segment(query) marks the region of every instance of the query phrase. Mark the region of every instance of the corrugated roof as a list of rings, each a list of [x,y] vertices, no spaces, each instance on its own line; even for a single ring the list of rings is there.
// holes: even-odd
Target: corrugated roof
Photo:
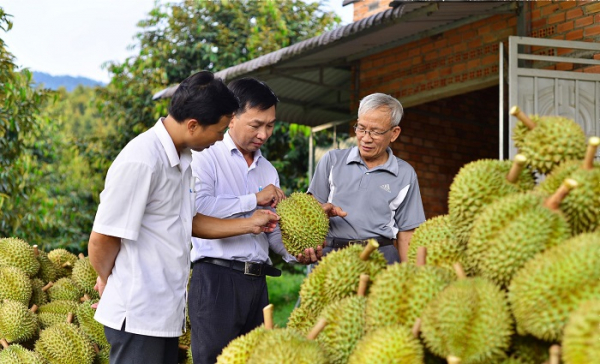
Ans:
[[[492,1],[448,2],[428,1],[426,2],[408,2],[358,21],[232,67],[216,72],[216,76],[229,81],[238,78],[252,76],[267,82],[281,100],[277,112],[278,120],[314,126],[333,121],[351,118],[349,109],[352,86],[351,66],[364,56],[397,46],[404,43],[445,31],[451,27],[510,10],[506,1]],[[154,94],[154,99],[170,97],[178,86],[173,86]]]

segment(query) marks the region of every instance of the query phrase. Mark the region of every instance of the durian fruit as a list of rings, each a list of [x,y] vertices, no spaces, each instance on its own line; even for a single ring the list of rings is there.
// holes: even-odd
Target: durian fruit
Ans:
[[[467,164],[461,168],[451,184],[449,194],[449,211],[450,221],[455,233],[456,238],[459,242],[467,244],[474,221],[483,208],[499,198],[513,193],[531,190],[534,186],[534,179],[530,171],[524,168],[527,159],[522,155],[517,155],[514,162],[487,159],[475,161]]]
[[[79,302],[84,293],[80,288],[71,278],[65,278],[61,278],[55,282],[47,291],[50,301],[63,300],[70,300],[74,301]]]
[[[353,351],[357,342],[362,338],[366,331],[365,324],[366,291],[369,279],[369,275],[361,274],[357,295],[348,297],[331,303],[322,310],[320,317],[325,319],[327,323],[323,330],[318,337],[318,342],[322,343],[322,347],[328,357],[330,364],[346,364],[350,355]]]
[[[458,242],[455,237],[450,221],[449,215],[441,215],[429,219],[416,229],[411,239],[408,254],[408,262],[414,264],[417,262],[417,252],[419,247],[423,247],[427,248],[427,264],[431,266],[436,266],[445,267],[451,270],[454,263],[459,262],[464,266],[467,266],[466,255],[466,245]]]
[[[28,350],[22,346],[18,344],[8,345],[7,341],[1,340],[0,341],[4,349],[0,351],[0,364],[45,364],[44,360],[38,353]]]
[[[77,302],[69,300],[60,300],[56,301],[53,301],[39,307],[37,311],[39,322],[41,327],[44,328],[51,326],[57,323],[64,322],[68,319],[69,313],[73,313],[73,314],[77,312],[78,304]],[[75,316],[75,322],[77,322],[77,316]]]
[[[305,193],[295,192],[278,204],[276,210],[280,218],[279,222],[283,244],[288,252],[293,255],[303,254],[305,249],[312,248],[322,245],[329,230],[329,219],[319,203],[314,196]]]
[[[521,134],[522,128],[521,129],[515,143],[520,153],[527,155],[529,159],[529,163],[533,169],[543,174],[549,173],[552,169],[563,161],[583,158],[585,151],[585,134],[581,126],[571,119],[559,116],[541,116],[534,115],[529,118],[516,106],[511,109],[511,115],[515,116],[531,130]]]
[[[356,291],[359,281],[360,274],[366,274],[373,278],[381,271],[387,267],[387,263],[382,253],[377,250],[378,244],[374,239],[370,239],[368,244],[364,248],[360,245],[356,244],[347,247],[330,253],[324,257],[314,270],[308,276],[301,285],[300,294],[302,305],[315,314],[319,314],[323,307],[331,302],[353,295]]]
[[[110,355],[109,357],[110,351],[110,347],[105,347],[107,348],[102,349],[96,353],[93,364],[110,364]],[[194,364],[191,361],[190,364]],[[191,352],[191,349],[188,350]]]
[[[91,307],[93,304],[98,302],[98,300],[88,300],[78,305],[76,314],[80,329],[89,337],[90,341],[98,345],[100,349],[109,347],[109,344],[104,333],[104,326],[94,319],[95,309]]]
[[[312,311],[308,310],[305,305],[301,305],[293,309],[288,318],[286,327],[290,329],[295,330],[302,335],[306,335],[315,324],[317,320],[317,316],[314,315]]]
[[[71,278],[75,283],[83,292],[89,296],[94,299],[99,299],[98,292],[94,288],[97,278],[97,273],[91,264],[88,257],[85,257],[81,254],[78,261],[74,265]]]
[[[53,262],[49,260],[47,253],[43,252],[38,249],[37,245],[33,246],[34,253],[40,265],[40,268],[36,276],[38,278],[42,280],[45,284],[56,281],[58,273],[57,268]]]
[[[11,238],[4,238],[0,239],[0,266],[13,266],[19,268],[30,277],[35,276],[40,267],[39,263],[35,257],[32,247],[26,241],[16,238],[9,237]]]
[[[38,320],[35,311],[38,306],[34,306],[31,311],[25,305],[20,302],[11,300],[0,301],[0,338],[4,339],[9,343],[26,341],[32,338],[37,334],[38,328]]]
[[[348,364],[422,364],[424,361],[424,354],[422,345],[408,327],[397,325],[384,326],[369,332],[358,342],[348,361]]]
[[[562,342],[562,358],[565,364],[585,364],[597,362],[600,358],[600,299],[593,300],[582,302],[577,309],[572,312],[564,329],[564,336]]]
[[[505,351],[509,348],[512,331],[512,320],[505,294],[501,289],[487,279],[481,277],[467,278],[459,264],[457,264],[457,274],[460,278],[452,283],[436,296],[424,309],[422,317],[422,335],[426,345],[431,352],[441,357],[453,356],[461,359],[463,364],[484,363],[491,363],[505,359],[506,355]]]
[[[422,247],[419,250],[419,266],[408,264],[392,264],[379,274],[372,285],[367,301],[366,314],[366,319],[368,330],[373,330],[379,327],[398,324],[410,326],[420,317],[426,305],[452,282],[457,278],[454,272],[440,267],[425,265],[425,258],[426,248]]]
[[[46,291],[50,286],[46,287],[41,279],[37,278],[31,279],[32,294],[29,302],[28,307],[35,305],[39,307],[40,306],[48,303],[48,296]]]
[[[522,335],[529,334],[546,341],[556,341],[561,339],[563,330],[568,318],[569,313],[576,309],[581,302],[591,299],[600,298],[600,243],[600,232],[580,234],[556,246],[551,248],[529,260],[514,276],[509,287],[509,298],[518,333]]]
[[[475,220],[468,244],[467,253],[474,274],[480,275],[491,280],[502,287],[507,287],[515,273],[530,259],[537,254],[568,239],[571,235],[570,227],[562,213],[558,209],[558,205],[572,189],[578,185],[573,179],[567,179],[554,195],[546,200],[538,194],[533,192],[519,193],[506,196],[494,202],[483,209],[479,217]]]
[[[57,278],[70,277],[72,273],[73,268],[78,259],[78,257],[68,251],[64,249],[54,249],[48,253],[48,257],[52,262],[55,266],[57,270]]]
[[[21,269],[11,266],[0,266],[0,300],[4,299],[15,300],[27,305],[29,303],[32,293],[32,288],[30,278]]]
[[[39,353],[49,364],[93,364],[95,358],[95,354],[91,343],[84,333],[75,325],[68,322],[61,322],[41,331],[39,339],[35,342],[35,351]]]

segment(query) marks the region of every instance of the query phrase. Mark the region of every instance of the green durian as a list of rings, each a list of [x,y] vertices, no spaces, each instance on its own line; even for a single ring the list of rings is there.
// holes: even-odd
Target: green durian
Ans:
[[[22,346],[18,344],[14,344],[3,349],[0,353],[0,364],[45,364],[44,360],[38,353],[28,350]]]
[[[64,249],[54,249],[48,253],[48,257],[52,262],[55,266],[57,270],[57,278],[70,277],[72,273],[73,268],[78,259],[78,257],[72,253]]]
[[[401,325],[384,326],[369,332],[358,342],[354,351],[348,360],[348,364],[422,364],[424,361],[424,354],[422,345],[417,338],[415,338],[410,329]]]
[[[61,322],[67,322],[68,314],[71,313],[75,315],[74,322],[77,323],[77,317],[76,315],[78,307],[78,303],[74,301],[70,300],[56,300],[58,301],[53,301],[39,307],[37,311],[40,324],[42,328],[45,328]]]
[[[422,335],[426,345],[432,353],[442,357],[454,356],[462,359],[462,364],[476,364],[491,363],[502,360],[507,357],[505,352],[510,346],[510,339],[512,332],[512,320],[505,294],[501,289],[487,279],[479,277],[459,279],[447,287],[434,298],[424,309],[422,317]]]
[[[32,294],[29,302],[28,307],[35,305],[39,307],[40,306],[48,303],[48,296],[45,290],[46,288],[42,280],[38,278],[31,279]]]
[[[303,305],[301,305],[293,309],[288,318],[286,327],[290,329],[295,330],[301,334],[306,335],[315,324],[317,320],[317,316],[315,315]]]
[[[247,364],[327,364],[327,357],[319,345],[315,340],[310,340],[293,330],[276,328],[278,329],[268,330],[260,337],[249,357]]]
[[[98,302],[98,300],[87,300],[78,305],[76,315],[80,328],[88,337],[92,342],[97,344],[100,349],[108,347],[109,345],[104,332],[104,326],[94,319],[95,309],[91,307],[93,304]]]
[[[260,326],[246,334],[238,337],[230,342],[223,350],[217,358],[217,364],[246,364],[257,343],[261,340],[263,334],[267,331],[264,326]],[[191,351],[190,356],[191,358]]]
[[[51,364],[93,364],[95,358],[95,354],[91,343],[84,333],[75,325],[67,322],[62,322],[54,325],[41,331],[40,337],[35,344],[35,351]]]
[[[8,343],[17,342],[23,342],[32,338],[37,334],[38,328],[38,320],[36,314],[30,310],[25,305],[20,302],[11,300],[0,301],[0,338],[5,339]]]
[[[277,206],[276,210],[280,218],[279,222],[283,244],[288,252],[293,255],[303,254],[305,249],[312,248],[322,245],[329,230],[329,219],[318,201],[310,194],[296,192],[280,202]]]
[[[76,302],[80,302],[80,300],[84,293],[80,288],[71,278],[64,277],[57,280],[47,291],[50,301],[63,300],[71,300]]]
[[[0,241],[0,266],[13,266],[19,268],[30,277],[35,276],[40,267],[39,263],[35,257],[33,248],[25,241],[17,238],[2,238]]]
[[[507,287],[515,273],[529,260],[537,254],[566,240],[571,236],[570,226],[561,212],[550,209],[544,205],[544,198],[538,194],[533,192],[513,194],[502,198],[483,208],[479,217],[475,220],[468,243],[467,254],[473,273],[488,278],[502,287]]]
[[[28,305],[32,294],[32,288],[30,279],[25,272],[18,268],[11,266],[0,266],[0,300],[6,299],[18,301],[25,305]]]
[[[452,228],[449,215],[441,215],[429,219],[416,229],[411,239],[408,254],[408,262],[414,264],[417,262],[417,252],[419,247],[427,247],[427,264],[431,266],[439,266],[451,269],[454,263],[458,262],[465,266],[467,265],[466,259],[466,245],[457,241]]]
[[[94,363],[95,364],[110,364],[110,349],[109,347],[105,347],[95,354]]]
[[[91,264],[88,257],[79,256],[81,257],[75,264],[73,268],[71,278],[80,289],[86,294],[95,299],[99,298],[98,292],[94,288],[97,278],[97,273]]]
[[[582,302],[577,309],[572,312],[564,329],[564,336],[562,342],[562,358],[565,364],[586,364],[596,362],[600,357],[600,299],[593,300]]]
[[[480,214],[481,210],[492,202],[502,197],[513,193],[531,190],[534,186],[534,180],[532,174],[526,169],[521,170],[515,183],[510,182],[506,179],[514,162],[485,159],[469,163],[462,167],[451,184],[449,194],[449,210],[450,222],[456,238],[459,242],[467,244],[475,218]],[[516,158],[515,163],[524,163],[522,159]]]
[[[546,341],[555,341],[561,339],[563,330],[568,318],[569,313],[576,309],[581,302],[591,299],[600,299],[600,236],[600,232],[581,234],[545,251],[528,261],[514,276],[509,287],[509,298],[513,314],[516,320],[518,333],[522,335],[529,334]]]
[[[45,284],[56,281],[58,276],[58,269],[54,263],[49,259],[47,253],[37,249],[37,246],[34,246],[34,251],[36,251],[36,258],[40,264],[40,268],[36,276],[38,278],[42,280]]]

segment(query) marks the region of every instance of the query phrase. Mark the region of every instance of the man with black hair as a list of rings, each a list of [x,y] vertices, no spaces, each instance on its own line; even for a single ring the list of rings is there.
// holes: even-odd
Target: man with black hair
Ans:
[[[231,340],[252,330],[263,322],[262,309],[269,303],[265,275],[280,276],[280,271],[272,267],[269,257],[269,247],[288,262],[295,261],[305,264],[316,262],[321,254],[321,247],[306,250],[303,254],[293,257],[284,249],[280,231],[277,227],[274,231],[254,235],[249,234],[223,239],[193,239],[192,259],[194,263],[189,296],[190,321],[192,328],[192,354],[195,364],[214,364],[218,355]],[[256,211],[272,209],[285,197],[279,185],[278,173],[270,162],[262,156],[260,149],[273,133],[276,117],[277,97],[265,83],[252,78],[244,78],[231,82],[228,86],[240,101],[240,107],[235,113],[223,141],[217,143],[211,148],[200,153],[193,153],[192,169],[196,178],[196,206],[199,213],[224,218],[247,216]],[[340,212],[330,204],[323,209],[332,216]]]
[[[209,238],[219,238],[240,234],[256,234],[273,231],[278,216],[269,211],[259,211],[245,219],[224,220],[197,214],[194,205],[195,198],[194,181],[191,171],[191,150],[203,150],[222,138],[235,110],[239,107],[237,99],[220,79],[215,79],[212,73],[205,71],[190,76],[180,84],[171,101],[168,116],[158,120],[154,127],[136,137],[123,148],[108,171],[88,247],[90,261],[98,275],[96,287],[102,297],[94,318],[104,325],[107,339],[111,346],[110,363],[139,363],[176,364],[178,357],[178,338],[185,327],[186,287],[190,268],[189,248],[191,235]]]

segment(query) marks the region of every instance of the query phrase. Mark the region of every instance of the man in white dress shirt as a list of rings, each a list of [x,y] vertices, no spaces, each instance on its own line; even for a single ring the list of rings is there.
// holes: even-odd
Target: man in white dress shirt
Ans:
[[[189,248],[191,235],[214,238],[273,230],[277,216],[263,210],[247,219],[224,220],[196,214],[194,184],[190,166],[192,150],[203,150],[222,138],[234,112],[238,107],[238,100],[220,79],[215,79],[212,73],[204,71],[194,74],[182,82],[171,100],[168,117],[158,120],[154,127],[135,138],[120,152],[108,171],[88,247],[90,261],[98,274],[97,288],[102,297],[94,318],[105,326],[105,334],[111,346],[110,363],[138,363],[177,364],[178,339],[185,327],[186,291],[190,265]]]

